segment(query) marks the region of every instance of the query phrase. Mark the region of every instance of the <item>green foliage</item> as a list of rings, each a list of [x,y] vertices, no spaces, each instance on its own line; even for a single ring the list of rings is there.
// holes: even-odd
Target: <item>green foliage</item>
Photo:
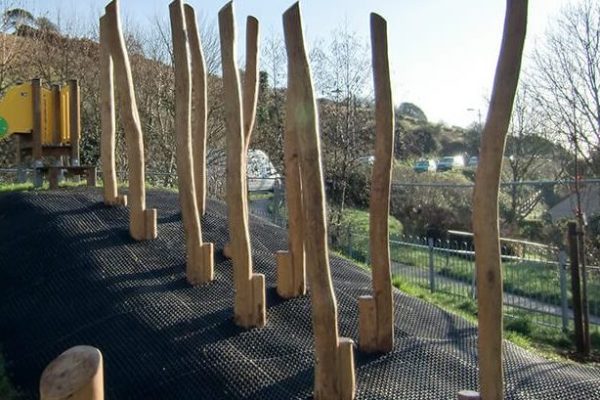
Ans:
[[[505,329],[524,335],[530,335],[533,329],[531,320],[524,316],[522,316],[517,318],[509,320],[505,325]]]

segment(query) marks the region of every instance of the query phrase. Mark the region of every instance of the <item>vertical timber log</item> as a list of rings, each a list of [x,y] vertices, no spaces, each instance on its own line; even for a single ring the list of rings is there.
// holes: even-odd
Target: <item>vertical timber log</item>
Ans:
[[[109,28],[106,16],[101,16],[100,21],[100,103],[101,125],[101,154],[102,170],[104,193],[104,203],[107,205],[115,205],[120,203],[118,195],[115,156],[115,119],[113,65],[109,42]]]
[[[207,134],[207,81],[206,66],[196,21],[196,15],[194,9],[189,5],[185,4],[184,9],[188,38],[191,60],[192,88],[192,115],[191,119],[192,127],[192,145],[194,172],[194,182],[196,194],[196,199],[198,211],[200,216],[205,215],[206,205],[206,156]]]
[[[502,339],[502,320],[503,292],[498,219],[498,194],[501,168],[507,132],[518,82],[527,22],[527,0],[507,0],[507,4],[503,36],[489,109],[485,126],[483,131],[480,152],[480,160],[476,173],[473,201],[473,223],[477,280],[479,331],[479,356],[481,397],[486,400],[499,400],[503,398]]]
[[[337,306],[329,267],[325,210],[325,200],[317,113],[310,69],[304,44],[299,4],[296,3],[283,14],[284,33],[288,60],[288,110],[293,111],[285,117],[293,119],[300,150],[300,165],[303,195],[304,217],[304,234],[309,282],[311,289],[312,310],[316,357],[314,391],[314,399],[353,399],[355,394],[355,384],[352,340],[338,337]]]
[[[77,79],[72,79],[67,82],[69,89],[69,116],[70,136],[71,156],[70,165],[80,165],[80,146],[81,130],[80,107],[80,87]]]
[[[121,112],[127,144],[127,156],[129,164],[129,191],[130,213],[130,233],[133,239],[138,240],[155,239],[157,235],[155,210],[146,210],[145,187],[145,176],[143,135],[135,97],[131,69],[121,28],[118,0],[114,0],[105,7],[107,21],[108,41],[112,58],[114,63],[115,81],[119,96]]]
[[[101,352],[96,348],[88,346],[76,346],[67,350],[50,363],[43,372],[40,381],[40,400],[104,400],[103,360]]]
[[[230,1],[219,12],[219,25],[222,61],[226,130],[227,128],[227,192],[226,197],[228,209],[229,238],[230,250],[234,271],[235,298],[234,303],[234,317],[236,324],[243,327],[264,326],[266,321],[264,275],[252,274],[252,264],[249,235],[247,203],[244,178],[246,171],[247,156],[245,152],[245,144],[243,126],[243,114],[238,69],[236,64],[235,43],[235,27],[233,5]]]
[[[188,46],[183,4],[182,0],[174,0],[169,7],[172,33],[175,74],[175,119],[176,141],[176,160],[180,201],[186,242],[186,278],[191,285],[205,283],[213,279],[213,263],[212,253],[205,256],[204,251],[212,252],[212,245],[203,246],[199,211],[198,213],[193,166],[191,127],[192,87]]]
[[[286,199],[288,211],[288,251],[281,251],[277,253],[277,272],[278,276],[277,293],[284,298],[290,298],[306,294],[305,250],[304,245],[302,192],[301,175],[299,159],[299,150],[297,140],[298,133],[295,119],[286,117],[284,133],[284,154]],[[294,104],[288,101],[286,105],[286,115],[292,116]],[[288,87],[288,97],[292,88]]]
[[[243,112],[244,134],[244,140],[245,152],[248,152],[252,133],[255,121],[257,100],[258,98],[258,80],[259,74],[258,67],[259,43],[258,39],[259,35],[259,21],[254,17],[248,16],[246,26],[246,57],[243,92]]]
[[[368,352],[388,352],[392,350],[394,342],[392,283],[391,280],[388,219],[390,203],[390,192],[394,142],[394,115],[389,68],[387,37],[387,23],[381,16],[371,13],[371,39],[375,95],[376,129],[375,160],[372,172],[370,199],[370,247],[373,293],[372,300],[363,296],[358,302],[373,302],[374,316],[359,318],[359,342],[361,350]],[[360,308],[361,313],[372,307]]]

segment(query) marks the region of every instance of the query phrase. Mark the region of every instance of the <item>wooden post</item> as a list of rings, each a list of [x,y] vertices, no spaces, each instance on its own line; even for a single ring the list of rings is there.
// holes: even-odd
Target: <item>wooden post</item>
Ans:
[[[40,381],[40,400],[104,400],[103,366],[103,360],[101,352],[96,348],[88,346],[76,346],[67,350],[49,364],[43,372]]]
[[[573,307],[574,327],[576,351],[581,355],[585,355],[586,341],[584,326],[584,321],[582,309],[581,280],[580,271],[577,223],[575,222],[569,222],[567,236],[569,248],[571,275],[572,301]]]
[[[299,150],[297,140],[298,133],[295,119],[286,117],[284,133],[284,155],[286,200],[288,211],[288,252],[278,252],[276,260],[278,277],[277,292],[282,298],[289,298],[304,295],[306,291],[305,246],[304,241],[301,173],[299,159]],[[295,104],[287,102],[286,115],[293,115]]]
[[[104,203],[107,205],[115,205],[120,203],[118,195],[115,156],[115,140],[116,135],[115,128],[114,89],[113,64],[109,43],[109,26],[106,14],[100,18],[100,70],[99,74],[101,127],[101,157],[103,177],[104,197]]]
[[[52,87],[52,98],[54,106],[54,123],[52,129],[52,143],[55,145],[59,145],[61,142],[60,121],[61,115],[61,97],[60,92],[61,88],[59,84],[53,84]]]
[[[174,0],[169,7],[172,33],[175,75],[175,119],[176,141],[176,160],[180,201],[186,241],[186,276],[189,284],[200,284],[213,280],[213,259],[212,254],[206,255],[203,252],[202,236],[194,178],[192,151],[191,120],[192,98],[192,85],[190,67],[190,58],[188,50],[188,40],[185,22],[183,3],[181,0]],[[205,249],[212,250],[212,246],[206,246]]]
[[[503,36],[488,114],[482,137],[480,152],[480,159],[476,173],[473,201],[473,226],[477,275],[479,348],[479,373],[482,398],[486,400],[499,400],[503,398],[502,339],[502,315],[503,297],[498,218],[498,196],[500,175],[507,131],[519,77],[523,46],[526,32],[527,14],[527,0],[507,0],[507,4]]]
[[[136,102],[131,69],[121,28],[118,0],[114,0],[106,6],[107,29],[109,33],[108,41],[115,68],[115,80],[117,89],[119,93],[120,104],[127,145],[127,154],[129,165],[129,192],[130,214],[130,234],[135,240],[156,239],[156,210],[146,210],[145,197],[145,180],[143,136]]]
[[[248,152],[252,133],[255,121],[257,100],[258,100],[258,93],[259,73],[258,66],[259,44],[258,38],[259,36],[259,21],[254,17],[248,16],[246,26],[246,58],[244,78],[243,97],[243,112],[244,134],[244,152]],[[243,178],[246,180],[246,173]]]
[[[71,165],[80,165],[80,143],[81,131],[80,108],[80,87],[77,79],[72,79],[67,82],[69,87],[69,118],[70,134],[71,156]]]
[[[316,356],[314,394],[314,399],[353,399],[355,394],[354,364],[352,354],[352,340],[338,337],[337,306],[329,266],[327,240],[326,211],[317,114],[310,69],[304,43],[299,3],[296,3],[283,14],[284,33],[288,60],[288,77],[287,110],[293,110],[285,116],[293,120],[300,152],[300,164],[303,198],[304,224],[304,240],[306,251],[306,259],[311,295]]]
[[[394,142],[394,115],[389,68],[387,37],[387,23],[381,16],[371,13],[371,40],[375,95],[376,127],[375,159],[372,173],[370,199],[370,246],[373,296],[361,297],[359,301],[361,315],[359,319],[359,342],[361,350],[368,352],[388,352],[393,349],[394,339],[392,284],[391,280],[388,219],[390,203],[390,192]],[[373,316],[362,316],[363,312],[373,312]]]
[[[31,80],[32,90],[33,122],[32,143],[32,157],[34,162],[40,164],[35,166],[41,166],[42,158],[42,131],[43,127],[42,108],[42,80],[38,78]]]
[[[227,194],[230,252],[234,270],[234,282],[235,292],[234,311],[236,324],[244,327],[263,326],[266,320],[264,297],[264,276],[252,273],[252,264],[249,235],[247,201],[245,187],[246,160],[241,93],[235,51],[235,28],[233,6],[230,1],[219,12],[219,23],[223,76],[223,84],[226,128],[227,128]]]
[[[206,207],[206,153],[207,131],[207,84],[206,67],[199,35],[196,22],[196,17],[194,9],[189,5],[185,4],[184,9],[191,60],[192,88],[192,102],[193,106],[191,119],[192,129],[192,151],[193,155],[192,160],[194,168],[194,181],[197,206],[200,216],[204,215]]]

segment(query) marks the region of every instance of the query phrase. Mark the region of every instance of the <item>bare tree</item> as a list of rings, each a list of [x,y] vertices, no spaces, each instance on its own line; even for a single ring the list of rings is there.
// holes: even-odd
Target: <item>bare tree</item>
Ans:
[[[533,69],[530,75],[531,85],[549,128],[553,131],[558,141],[570,145],[575,153],[585,162],[590,172],[596,175],[600,174],[600,164],[592,155],[600,152],[600,3],[594,0],[582,0],[577,3],[565,6],[557,19],[547,32],[542,43],[536,49],[533,56]]]
[[[360,162],[361,157],[368,157],[372,148],[374,127],[372,116],[372,103],[365,99],[373,94],[369,87],[369,76],[370,68],[368,47],[367,43],[345,25],[334,31],[327,42],[321,42],[311,54],[317,87],[322,97],[319,107],[324,149],[325,172],[332,209],[330,216],[331,231],[334,239],[336,231],[342,224],[350,177]]]

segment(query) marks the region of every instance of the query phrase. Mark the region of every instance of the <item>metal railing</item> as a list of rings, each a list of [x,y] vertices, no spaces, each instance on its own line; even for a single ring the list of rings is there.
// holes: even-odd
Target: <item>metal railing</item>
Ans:
[[[573,328],[573,313],[571,299],[571,280],[570,267],[566,253],[558,248],[537,243],[502,238],[501,244],[505,316],[516,319],[523,318],[540,325],[569,332]],[[390,243],[391,267],[393,276],[414,285],[419,286],[433,292],[442,292],[472,300],[477,298],[475,262],[475,253],[472,240],[443,240],[431,238],[411,236],[391,236]],[[354,233],[349,226],[343,235],[336,238],[333,249],[354,260],[369,264],[369,236]],[[600,332],[600,267],[586,267],[590,330]],[[286,216],[275,208],[258,210],[251,207],[251,212],[269,220],[279,226],[286,228]]]

